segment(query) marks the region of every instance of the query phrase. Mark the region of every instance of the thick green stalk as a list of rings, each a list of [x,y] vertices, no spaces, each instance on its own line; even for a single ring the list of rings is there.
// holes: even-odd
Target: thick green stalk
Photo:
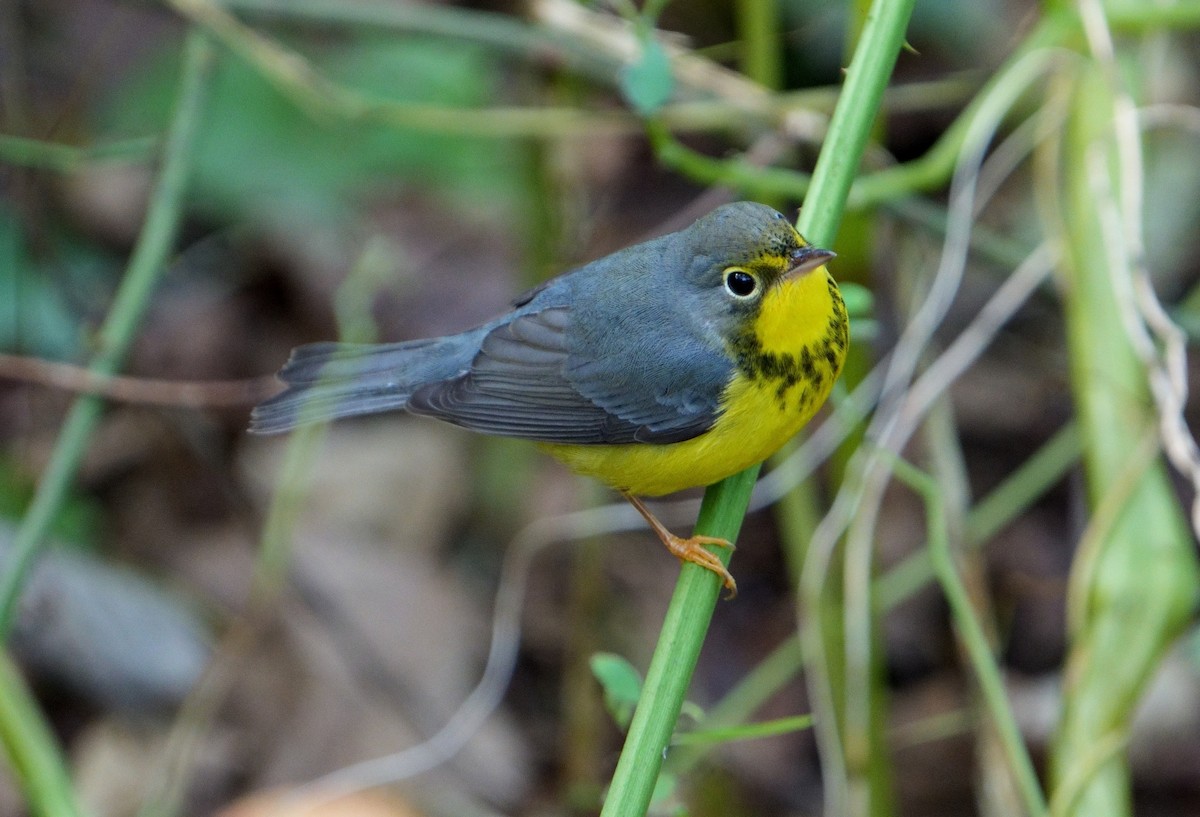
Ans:
[[[684,564],[645,683],[602,813],[603,817],[634,817],[645,813],[714,608],[720,585],[717,575],[693,564]],[[876,0],[850,67],[843,92],[832,119],[825,147],[818,160],[798,227],[814,243],[829,242],[834,236],[882,98],[904,38],[915,0]],[[739,530],[759,468],[753,467],[708,488],[695,532],[733,539]]]
[[[15,780],[24,794],[31,812],[39,817],[79,817],[82,813],[76,801],[66,762],[33,697],[19,671],[6,650],[0,649],[0,740]]]
[[[1079,416],[1089,497],[1095,512],[1092,547],[1083,548],[1073,567],[1072,584],[1077,607],[1064,679],[1064,707],[1050,760],[1053,815],[1131,815],[1130,776],[1121,748],[1137,704],[1162,655],[1187,622],[1200,587],[1191,536],[1161,460],[1140,455],[1157,419],[1147,393],[1146,374],[1125,333],[1115,282],[1130,275],[1137,260],[1126,256],[1109,214],[1119,213],[1122,180],[1114,141],[1115,91],[1101,67],[1094,63],[1079,72],[1069,90],[1074,105],[1061,148],[1051,159],[1061,164],[1061,177],[1042,180],[1060,190],[1065,252],[1062,283],[1073,391]]]
[[[212,52],[206,37],[194,30],[186,40],[177,106],[167,137],[161,169],[153,190],[143,228],[107,318],[97,336],[97,351],[88,368],[95,374],[105,376],[116,373],[132,342],[151,295],[166,266],[179,224],[194,141],[200,122]],[[30,506],[14,536],[14,558],[0,585],[0,641],[11,632],[22,585],[51,523],[69,489],[89,439],[99,419],[104,404],[98,397],[79,396],[71,407]]]

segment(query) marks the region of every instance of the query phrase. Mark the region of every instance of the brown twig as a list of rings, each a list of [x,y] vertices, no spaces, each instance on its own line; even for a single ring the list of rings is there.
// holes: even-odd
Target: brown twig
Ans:
[[[278,390],[278,382],[272,375],[236,380],[204,381],[181,381],[143,378],[119,375],[107,376],[98,374],[80,366],[30,357],[0,353],[0,379],[10,379],[69,391],[74,393],[94,395],[119,402],[190,408],[213,408],[248,406],[259,402]]]

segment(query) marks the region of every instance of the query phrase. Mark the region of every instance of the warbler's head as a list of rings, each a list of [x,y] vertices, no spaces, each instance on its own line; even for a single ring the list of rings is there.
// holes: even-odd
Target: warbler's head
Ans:
[[[785,216],[769,207],[751,202],[738,202],[719,207],[679,234],[681,247],[691,255],[690,262],[685,261],[690,288],[702,298],[705,313],[720,320],[737,323],[759,312],[763,301],[779,286],[816,270],[835,253],[809,245]]]

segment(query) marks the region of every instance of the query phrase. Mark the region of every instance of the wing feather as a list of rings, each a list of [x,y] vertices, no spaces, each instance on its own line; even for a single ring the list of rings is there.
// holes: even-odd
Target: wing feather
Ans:
[[[607,362],[583,357],[571,348],[572,312],[567,306],[554,306],[523,314],[497,326],[484,337],[479,350],[465,373],[447,380],[423,384],[412,393],[407,408],[413,413],[432,416],[478,431],[545,442],[570,444],[669,443],[690,439],[706,431],[717,418],[720,379],[703,378],[707,395],[694,388],[687,394],[676,393],[659,375],[668,357],[661,349],[645,350],[645,361],[615,353]],[[722,361],[718,358],[707,362],[719,368]]]

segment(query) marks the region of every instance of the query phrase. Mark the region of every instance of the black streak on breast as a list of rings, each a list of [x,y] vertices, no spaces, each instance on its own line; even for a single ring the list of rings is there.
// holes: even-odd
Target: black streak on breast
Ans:
[[[840,293],[831,277],[828,281],[829,292],[834,305],[824,336],[816,342],[802,346],[797,353],[766,351],[753,331],[737,335],[730,345],[738,370],[751,380],[777,382],[776,395],[781,409],[786,409],[786,395],[797,383],[804,382],[797,410],[802,413],[808,410],[817,394],[825,392],[827,378],[836,377],[848,343],[848,319]],[[817,366],[819,359],[825,365]]]

